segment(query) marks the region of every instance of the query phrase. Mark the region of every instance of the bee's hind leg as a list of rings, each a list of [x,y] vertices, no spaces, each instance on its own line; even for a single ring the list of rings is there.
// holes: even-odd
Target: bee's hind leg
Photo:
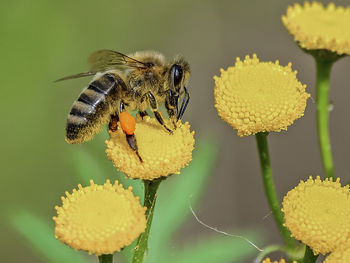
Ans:
[[[136,138],[134,133],[134,129],[124,129],[122,123],[122,128],[124,133],[126,137],[126,140],[129,146],[136,154],[140,161],[140,162],[144,162],[143,161],[138,151],[137,143]],[[127,117],[121,118],[120,122],[127,123],[135,121],[134,117],[133,117],[127,112],[125,112]],[[125,104],[122,100],[120,103],[120,114],[124,113],[125,108]]]
[[[117,113],[113,114],[110,117],[110,121],[108,126],[110,131],[114,132],[118,129],[118,125],[119,117]]]
[[[130,148],[135,152],[138,157],[140,161],[140,162],[144,162],[143,161],[138,151],[138,149],[135,135],[133,134],[130,135],[125,133],[126,137],[126,139]]]

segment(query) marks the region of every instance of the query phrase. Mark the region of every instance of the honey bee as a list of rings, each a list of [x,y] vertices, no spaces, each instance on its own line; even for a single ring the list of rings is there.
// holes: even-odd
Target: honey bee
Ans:
[[[188,82],[190,71],[189,65],[182,57],[176,57],[171,63],[167,63],[163,55],[157,52],[151,51],[147,51],[137,52],[131,55],[127,55],[111,50],[100,50],[90,55],[88,62],[90,65],[90,71],[62,78],[56,81],[59,81],[88,76],[94,76],[88,87],[81,92],[78,98],[74,103],[68,116],[66,126],[66,134],[65,138],[68,143],[73,144],[82,143],[91,140],[96,133],[100,132],[102,128],[105,124],[109,124],[109,131],[114,131],[118,128],[119,115],[124,111],[128,111],[137,110],[142,118],[147,115],[147,107],[151,110],[158,121],[170,134],[172,131],[165,123],[163,118],[158,109],[158,105],[165,105],[169,118],[173,124],[175,130],[177,120],[181,119],[187,107],[190,98],[186,87]],[[133,133],[124,131],[128,143],[130,147],[137,155],[142,163],[142,159],[138,152],[136,139]],[[180,97],[184,97],[179,110],[178,103]]]

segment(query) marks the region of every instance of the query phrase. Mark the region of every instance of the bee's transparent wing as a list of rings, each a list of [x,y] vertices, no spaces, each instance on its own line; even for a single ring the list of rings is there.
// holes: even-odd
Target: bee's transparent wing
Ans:
[[[90,71],[69,76],[61,78],[55,81],[56,82],[71,79],[89,76],[95,75],[98,72],[103,72],[112,69],[122,69],[126,67],[143,68],[150,67],[151,65],[137,60],[130,57],[119,52],[114,51],[110,50],[100,50],[91,54],[88,58],[88,63],[90,66]]]
[[[150,66],[147,64],[132,58],[119,52],[114,51],[110,50],[99,50],[90,55],[88,59],[88,62],[90,66],[90,71],[93,72],[100,72],[105,71],[111,69],[121,69],[124,67],[145,68]]]
[[[83,72],[85,73],[80,73],[64,77],[54,81],[55,82],[56,82],[72,79],[83,77],[95,75],[97,73],[95,72]]]

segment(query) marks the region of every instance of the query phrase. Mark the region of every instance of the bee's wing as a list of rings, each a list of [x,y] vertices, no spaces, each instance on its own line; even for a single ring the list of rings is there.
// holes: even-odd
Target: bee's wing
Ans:
[[[68,76],[64,77],[54,81],[55,82],[63,81],[65,80],[78,78],[82,77],[91,76],[96,74],[96,72],[83,72],[85,73],[81,73]]]
[[[122,53],[110,50],[99,50],[90,55],[88,59],[88,62],[90,66],[90,71],[93,72],[98,72],[105,71],[111,69],[123,69],[124,67],[143,68],[150,67],[150,65],[142,62],[123,54]]]
[[[122,69],[126,67],[143,68],[150,67],[151,65],[137,60],[130,57],[119,52],[114,51],[110,50],[100,50],[91,54],[88,58],[88,63],[90,66],[90,71],[69,76],[61,78],[55,81],[56,82],[71,79],[89,76],[95,75],[98,72],[103,72],[112,69]]]

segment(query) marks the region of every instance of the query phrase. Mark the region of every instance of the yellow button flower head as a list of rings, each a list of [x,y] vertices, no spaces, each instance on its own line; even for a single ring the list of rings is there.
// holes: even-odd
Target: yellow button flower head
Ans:
[[[286,262],[283,258],[278,261],[271,261],[271,259],[270,258],[266,258],[260,263],[286,263]],[[293,263],[298,263],[295,261],[293,261]]]
[[[325,259],[324,263],[344,263],[349,261],[350,257],[350,245],[348,245],[340,248],[339,248],[333,252]]]
[[[336,7],[332,2],[326,8],[320,3],[315,2],[311,3],[307,2],[302,6],[296,4],[293,6],[288,7],[286,15],[281,17],[284,25],[290,34],[294,36],[295,41],[297,41],[302,48],[309,50],[325,49],[330,51],[335,52],[339,55],[345,54],[350,55],[350,33],[349,29],[350,25],[350,7],[345,8],[340,6]]]
[[[187,166],[192,159],[192,152],[194,148],[194,132],[190,130],[190,126],[187,122],[183,124],[179,121],[177,124],[177,129],[173,129],[173,134],[169,134],[155,119],[147,116],[142,119],[138,117],[136,121],[136,126],[135,135],[138,147],[138,152],[143,160],[142,164],[134,152],[130,148],[126,142],[125,135],[120,127],[116,132],[110,133],[111,138],[106,143],[107,147],[106,152],[108,157],[120,171],[124,173],[130,178],[139,179],[152,180],[163,176],[167,176],[173,174],[179,174],[181,168]],[[167,122],[168,127],[172,127],[171,123]]]
[[[78,190],[74,189],[72,194],[66,193],[66,197],[62,197],[62,206],[54,208],[57,210],[57,217],[53,218],[56,224],[55,231],[55,237],[64,243],[75,249],[85,250],[96,255],[107,254],[112,254],[116,251],[120,251],[124,247],[132,243],[144,230],[146,225],[145,208],[140,205],[139,197],[134,197],[131,186],[127,191],[117,181],[112,185],[108,179],[104,185],[97,185],[91,180],[90,186],[84,187],[78,184]]]
[[[297,119],[303,116],[309,94],[305,92],[306,85],[302,85],[296,78],[296,71],[292,72],[291,63],[284,67],[279,65],[278,60],[274,63],[270,62],[260,62],[255,53],[252,58],[246,56],[244,62],[237,58],[234,67],[229,67],[226,71],[221,69],[221,77],[214,76],[215,86],[214,90],[215,106],[220,117],[235,129],[240,137],[261,132],[279,131],[284,130]]]
[[[339,177],[334,183],[332,179],[325,179],[323,182],[318,175],[314,181],[311,176],[306,182],[301,181],[298,186],[287,193],[283,200],[282,209],[285,216],[285,225],[291,231],[292,236],[306,244],[313,250],[315,254],[325,254],[335,250],[348,239],[350,231],[350,211],[349,186],[341,187]]]

